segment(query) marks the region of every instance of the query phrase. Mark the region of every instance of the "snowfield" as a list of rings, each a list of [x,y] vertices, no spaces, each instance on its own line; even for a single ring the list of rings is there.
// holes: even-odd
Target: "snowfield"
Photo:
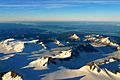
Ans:
[[[77,34],[74,34],[69,36],[65,39],[66,40],[54,38],[46,40],[47,41],[37,39],[31,40],[21,40],[10,38],[11,39],[2,40],[0,43],[0,80],[120,80],[120,50],[118,49],[120,46],[118,43],[113,42],[107,37],[96,34],[89,35],[83,36],[82,37]]]

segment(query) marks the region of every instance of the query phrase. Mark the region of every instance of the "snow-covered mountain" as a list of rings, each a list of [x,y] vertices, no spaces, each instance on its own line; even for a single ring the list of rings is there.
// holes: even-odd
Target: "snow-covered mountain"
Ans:
[[[80,40],[80,37],[78,35],[74,34],[69,37],[69,38],[73,40]]]
[[[10,71],[8,72],[0,73],[0,80],[23,80],[21,76],[19,75],[14,71]]]
[[[66,64],[71,65],[72,61],[77,60],[78,60],[78,59],[81,60],[81,59],[78,58],[80,58],[80,55],[83,59],[84,58],[86,54],[87,57],[90,53],[92,56],[92,52],[94,55],[94,53],[98,53],[100,52],[91,45],[89,44],[79,44],[79,45],[72,48],[70,48],[66,50],[62,51],[61,49],[59,52],[53,51],[50,51],[49,53],[50,55],[50,52],[52,53],[56,53],[54,54],[53,54],[50,56],[44,56],[40,58],[29,63],[28,66],[27,66],[24,68],[29,67],[35,67],[35,69],[42,69],[40,68],[44,69],[43,68],[47,69],[49,65],[49,64],[58,65],[63,65],[63,67],[65,63]],[[58,48],[57,50],[59,50]]]
[[[11,53],[18,52],[22,52],[24,48],[24,42],[17,40],[16,40],[12,38],[8,39],[5,40],[0,42],[0,53]]]
[[[120,47],[118,43],[112,42],[109,38],[109,37],[98,35],[77,36],[76,34],[71,35],[68,40],[68,36],[66,37],[67,39],[58,39],[58,37],[51,38],[43,40],[39,39],[35,39],[31,40],[27,39],[28,40],[21,40],[10,38],[11,39],[2,40],[0,43],[1,48],[0,49],[0,76],[2,80],[10,80],[8,79],[17,80],[54,80],[58,79],[63,80],[90,80],[119,80],[120,78],[119,66],[120,60],[120,50],[115,49]],[[12,70],[17,72],[17,73],[10,71]],[[10,54],[5,54],[5,53],[9,53]]]
[[[120,47],[120,45],[116,43],[111,41],[109,37],[99,36],[101,35],[97,35],[93,34],[95,35],[89,35],[85,36],[86,40],[85,38],[86,41],[90,41],[97,45],[105,45],[109,46],[107,45],[117,47],[118,51]]]

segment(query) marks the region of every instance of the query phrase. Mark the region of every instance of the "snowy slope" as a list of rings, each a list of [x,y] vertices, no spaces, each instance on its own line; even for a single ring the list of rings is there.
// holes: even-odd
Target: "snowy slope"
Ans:
[[[119,69],[120,63],[119,58],[120,60],[120,51],[116,49],[117,45],[108,45],[110,46],[106,45],[111,42],[108,38],[104,38],[99,35],[94,35],[95,39],[95,40],[90,42],[77,40],[73,40],[68,43],[67,42],[69,41],[65,40],[52,39],[52,41],[44,42],[46,41],[32,40],[27,40],[25,41],[23,40],[9,39],[1,41],[0,58],[0,68],[1,78],[5,78],[2,80],[6,80],[9,78],[13,78],[11,75],[12,73],[9,71],[14,71],[18,73],[14,78],[15,80],[43,80],[54,80],[58,79],[63,80],[119,80],[120,78],[120,74]],[[85,39],[89,40],[91,36],[86,36]],[[78,35],[73,35],[74,38]],[[63,44],[64,41],[66,45]],[[103,43],[107,43],[107,44],[103,44]],[[10,53],[8,54],[5,53]],[[4,75],[2,74],[5,73]]]

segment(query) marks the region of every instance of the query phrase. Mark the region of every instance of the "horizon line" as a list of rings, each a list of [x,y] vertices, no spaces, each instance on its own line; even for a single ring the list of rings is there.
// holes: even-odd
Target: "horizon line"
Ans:
[[[7,23],[12,22],[10,23],[15,22],[120,22],[120,21],[106,21],[102,20],[104,21],[101,20],[97,21],[99,20],[93,21],[95,20],[75,20],[77,21],[73,20],[74,21],[67,20],[63,21],[65,20],[50,20],[52,21],[48,20],[42,20],[44,21],[40,20],[32,20],[34,21],[30,20],[25,20],[27,21],[21,20],[18,20],[14,21],[0,21],[0,23],[2,23],[6,22],[4,23],[9,22]]]

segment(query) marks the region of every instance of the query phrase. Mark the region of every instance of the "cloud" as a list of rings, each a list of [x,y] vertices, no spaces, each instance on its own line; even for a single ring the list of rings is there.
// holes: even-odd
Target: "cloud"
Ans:
[[[17,5],[13,4],[15,5],[9,4],[11,5],[7,4],[9,5],[0,5],[0,8],[39,8],[37,7],[46,8],[61,8],[69,6],[73,6],[74,5],[64,4],[42,4],[38,5],[37,3],[37,5],[33,4],[32,5],[28,4],[20,5],[21,4]]]
[[[104,5],[113,4],[120,4],[120,1],[118,0],[58,0],[60,1],[56,0],[25,0],[27,1],[23,0],[16,0],[18,1],[13,0],[9,1],[11,0],[0,0],[1,4],[0,2],[0,8],[33,8],[37,7],[44,8],[59,8],[68,7],[72,7],[84,5],[91,4],[106,4]]]

